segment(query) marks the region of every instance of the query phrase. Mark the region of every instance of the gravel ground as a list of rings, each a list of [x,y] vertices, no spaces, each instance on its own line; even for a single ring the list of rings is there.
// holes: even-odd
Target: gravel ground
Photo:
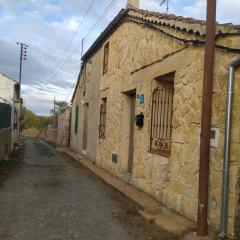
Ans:
[[[0,163],[0,240],[152,240],[157,239],[164,240],[177,239],[176,237],[166,232],[161,230],[153,224],[145,220],[138,214],[139,206],[129,199],[105,183],[77,162],[68,157],[57,152],[55,148],[47,143],[39,139],[27,139],[24,144],[25,146],[24,150],[20,150],[12,156],[12,160]]]

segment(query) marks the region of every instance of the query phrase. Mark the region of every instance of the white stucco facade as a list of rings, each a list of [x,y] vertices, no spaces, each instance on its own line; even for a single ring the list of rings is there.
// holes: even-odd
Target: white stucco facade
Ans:
[[[10,128],[11,136],[10,151],[12,151],[14,147],[14,144],[18,142],[19,135],[20,121],[20,110],[21,106],[19,92],[19,85],[17,81],[8,77],[4,75],[0,74],[0,97],[1,101],[6,103],[10,105],[11,107],[11,126]],[[4,136],[4,140],[2,140],[1,144],[4,144],[4,141],[8,141],[5,133],[1,135]],[[0,130],[1,131],[6,131],[6,129],[2,129],[4,130]]]

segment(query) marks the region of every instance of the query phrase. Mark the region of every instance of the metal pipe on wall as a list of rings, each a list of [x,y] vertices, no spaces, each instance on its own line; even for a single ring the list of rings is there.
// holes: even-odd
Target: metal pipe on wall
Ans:
[[[240,67],[240,56],[239,55],[234,61],[229,64],[228,73],[227,97],[226,100],[226,112],[225,125],[224,146],[224,150],[223,171],[222,194],[221,218],[221,220],[219,238],[221,239],[225,239],[227,235],[227,226],[228,204],[229,182],[229,177],[230,157],[231,137],[232,115],[233,96],[234,88],[234,78],[235,70],[239,65]]]
[[[202,105],[201,130],[200,151],[199,181],[199,194],[198,205],[197,228],[197,236],[206,236],[208,227],[207,221],[208,211],[208,200],[209,178],[209,170],[210,148],[210,134],[211,124],[212,102],[213,76],[214,72],[215,41],[216,25],[216,0],[207,0],[207,10],[206,33],[205,55],[204,58],[204,77],[203,82]]]

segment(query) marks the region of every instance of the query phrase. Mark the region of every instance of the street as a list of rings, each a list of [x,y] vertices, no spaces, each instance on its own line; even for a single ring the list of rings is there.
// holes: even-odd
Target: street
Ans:
[[[25,148],[15,156],[15,160],[6,163],[1,163],[0,170],[0,240],[69,240],[73,239],[92,240],[118,240],[177,239],[168,233],[161,231],[155,226],[142,218],[138,213],[140,207],[123,195],[111,187],[106,184],[76,161],[68,157],[57,152],[55,148],[49,144],[39,139],[27,139],[25,142]]]

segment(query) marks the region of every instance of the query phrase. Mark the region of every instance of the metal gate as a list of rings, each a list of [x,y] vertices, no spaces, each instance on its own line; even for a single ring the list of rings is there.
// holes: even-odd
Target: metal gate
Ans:
[[[9,128],[11,125],[11,107],[10,105],[6,103],[1,103],[0,101],[0,129]]]

